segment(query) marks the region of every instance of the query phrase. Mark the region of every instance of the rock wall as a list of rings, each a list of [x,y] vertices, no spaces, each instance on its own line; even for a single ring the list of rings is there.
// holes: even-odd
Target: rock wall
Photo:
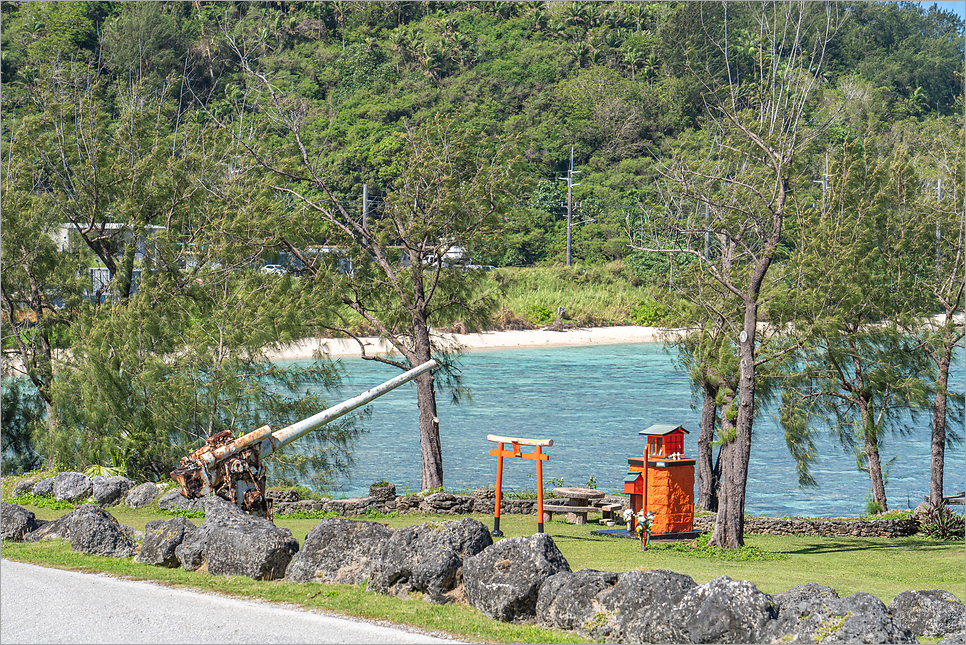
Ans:
[[[382,486],[371,486],[369,496],[345,499],[300,500],[297,492],[282,490],[266,493],[274,502],[274,515],[281,516],[295,512],[334,512],[346,517],[365,516],[370,510],[381,513],[463,515],[474,513],[493,515],[496,491],[488,488],[476,488],[471,496],[444,492],[420,493],[397,495],[393,483]],[[918,532],[919,524],[916,519],[803,519],[769,518],[746,516],[745,521],[745,534],[788,535],[834,537],[883,537],[890,538],[910,536]],[[121,480],[126,494],[106,495],[97,501],[102,507],[122,502],[134,508],[150,505],[158,496],[161,490],[154,484],[137,485],[123,478],[94,478],[101,481],[93,482],[81,473],[60,473],[56,476],[39,482],[24,480],[16,486],[15,492],[31,491],[41,495],[56,496],[55,482],[60,479],[65,490],[68,480],[77,484],[81,498],[93,493],[97,498],[98,486],[106,486],[107,480]],[[535,515],[537,499],[509,499],[505,497],[501,501],[501,514],[518,514]],[[172,505],[182,508],[202,509],[203,500],[183,500],[175,489],[158,500],[162,510]],[[714,514],[702,514],[695,517],[694,530],[712,531],[714,523]],[[608,504],[619,503],[627,507],[627,496],[607,495],[603,501]],[[556,499],[548,497],[544,501],[549,504]]]
[[[382,513],[397,512],[402,515],[411,513],[464,515],[472,513],[492,515],[495,507],[495,489],[475,489],[473,495],[461,495],[445,492],[404,494],[388,499],[383,496],[368,496],[360,498],[305,500],[295,502],[277,501],[274,507],[275,515],[280,516],[299,511],[336,512],[345,517],[363,516],[370,510]],[[903,537],[917,534],[919,525],[916,519],[800,519],[747,517],[745,521],[745,534],[790,535],[834,537]],[[536,499],[505,499],[501,499],[501,514],[521,514],[534,515],[536,511]],[[714,514],[703,514],[695,518],[694,530],[712,531],[715,519]],[[608,495],[604,501],[609,504],[619,503],[626,507],[627,497]],[[545,498],[545,504],[556,498]]]
[[[476,489],[473,495],[459,495],[447,492],[404,494],[388,499],[381,495],[342,499],[323,498],[318,500],[284,501],[275,501],[274,514],[279,517],[294,512],[305,511],[335,512],[348,517],[364,515],[370,510],[382,513],[397,512],[401,514],[419,513],[426,514],[463,515],[472,513],[485,514],[493,514],[495,504],[495,491],[491,489]],[[501,514],[536,514],[536,499],[505,499],[501,499]]]
[[[795,519],[752,517],[746,516],[744,526],[745,534],[775,535],[780,536],[788,535],[834,537],[880,537],[893,538],[913,535],[918,532],[919,524],[916,519],[870,519],[860,520],[838,519]],[[714,530],[715,515],[711,514],[695,518],[695,530],[708,531]]]

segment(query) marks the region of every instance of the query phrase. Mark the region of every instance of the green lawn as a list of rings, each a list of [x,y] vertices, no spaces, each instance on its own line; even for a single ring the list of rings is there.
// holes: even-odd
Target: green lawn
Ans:
[[[964,550],[962,542],[944,542],[915,537],[895,539],[746,536],[747,546],[785,556],[782,560],[736,561],[695,556],[675,551],[670,545],[653,544],[643,553],[637,540],[590,536],[596,525],[575,526],[556,520],[545,524],[545,532],[552,536],[573,570],[588,568],[618,572],[639,569],[667,569],[689,575],[700,584],[722,575],[754,582],[763,592],[776,593],[809,581],[831,586],[844,596],[860,591],[874,594],[887,604],[900,592],[910,589],[944,589],[964,598]],[[549,631],[526,625],[507,625],[485,619],[475,610],[465,605],[436,606],[419,599],[402,600],[370,593],[359,587],[256,581],[138,565],[130,559],[120,560],[73,553],[66,543],[50,542],[36,544],[3,542],[3,558],[75,570],[103,572],[135,579],[157,580],[166,584],[289,603],[370,619],[380,619],[452,634],[463,638],[499,642],[584,642],[573,634]],[[155,507],[146,509],[114,508],[108,509],[122,523],[142,530],[149,520],[169,517]],[[537,529],[534,516],[502,515],[501,526],[506,536],[530,535]],[[395,528],[432,520],[458,519],[454,516],[408,515],[377,520]],[[280,516],[275,523],[291,530],[301,543],[319,520],[287,520]],[[27,507],[42,519],[54,519],[66,512]],[[492,517],[473,515],[489,526]]]

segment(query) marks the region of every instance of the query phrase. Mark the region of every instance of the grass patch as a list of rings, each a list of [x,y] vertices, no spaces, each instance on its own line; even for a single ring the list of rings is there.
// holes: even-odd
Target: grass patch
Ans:
[[[205,517],[205,513],[201,510],[185,509],[165,509],[160,511],[169,516],[178,516],[188,518],[195,518],[200,519]]]
[[[287,520],[314,520],[329,519],[339,517],[341,517],[341,514],[335,511],[310,511],[297,511],[281,515],[276,515],[275,520],[277,521],[282,519]]]
[[[582,326],[635,325],[633,315],[643,303],[653,301],[647,290],[619,261],[603,266],[562,266],[515,268],[501,268],[490,273],[491,279],[501,285],[504,291],[501,301],[504,311],[535,326],[551,324],[556,320],[558,307],[564,307],[568,315],[564,322]]]
[[[727,549],[707,545],[711,536],[710,531],[690,542],[679,542],[667,544],[652,542],[648,548],[670,550],[692,557],[717,559],[725,561],[740,562],[777,560],[784,560],[791,557],[785,553],[768,551],[758,547],[746,545],[736,549]]]
[[[753,582],[761,591],[773,594],[810,581],[833,587],[843,597],[859,591],[871,593],[887,604],[898,594],[909,589],[943,589],[961,597],[964,584],[962,544],[920,537],[896,538],[844,538],[746,535],[745,556],[736,557],[684,543],[653,543],[642,553],[638,540],[589,535],[594,525],[575,526],[556,519],[543,525],[575,571],[583,568],[619,572],[634,570],[665,569],[691,576],[699,585],[723,575]],[[40,543],[2,543],[3,557],[36,564],[79,571],[100,572],[132,579],[154,580],[168,585],[294,604],[361,618],[391,621],[476,641],[527,643],[585,642],[573,634],[549,631],[526,625],[509,625],[485,619],[474,609],[462,604],[439,606],[417,599],[405,600],[367,592],[363,587],[255,581],[243,577],[225,578],[204,573],[165,569],[135,564],[130,558],[122,560],[72,553],[68,544],[55,541]],[[148,521],[170,517],[155,506],[142,509],[115,506],[108,510],[123,524],[142,530]],[[459,519],[464,516],[387,514],[373,519],[393,528]],[[536,517],[502,514],[501,527],[506,536],[530,536],[536,531]],[[274,518],[277,525],[291,530],[301,545],[320,518],[287,515]],[[27,505],[41,519],[55,519],[67,511]],[[472,515],[491,527],[491,516]]]
[[[5,501],[22,506],[28,506],[56,511],[73,509],[75,505],[71,502],[65,501],[58,501],[52,497],[39,496],[32,493],[22,493]]]

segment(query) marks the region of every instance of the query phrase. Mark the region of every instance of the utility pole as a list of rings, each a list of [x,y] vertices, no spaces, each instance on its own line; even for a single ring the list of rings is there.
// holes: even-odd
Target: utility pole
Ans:
[[[363,184],[362,207],[362,223],[363,229],[367,228],[368,209],[369,205],[368,190],[368,184]]]
[[[825,210],[825,202],[826,204],[825,194],[828,189],[828,180],[829,176],[828,169],[828,155],[826,152],[825,169],[825,174],[823,174],[821,180],[813,180],[813,183],[821,184],[822,188],[823,210],[823,214]]]
[[[574,149],[572,145],[571,151],[570,166],[567,177],[557,179],[566,179],[568,185],[567,208],[567,239],[566,266],[572,266],[572,227],[573,205],[572,188],[581,184],[573,184],[573,176],[575,172],[573,169],[573,161]]]

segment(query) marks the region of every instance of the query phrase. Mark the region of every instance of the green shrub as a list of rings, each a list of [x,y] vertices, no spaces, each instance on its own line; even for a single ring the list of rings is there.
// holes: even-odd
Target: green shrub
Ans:
[[[947,540],[962,540],[966,534],[966,521],[963,516],[952,511],[943,501],[936,505],[930,505],[926,512],[925,516],[920,522],[920,533],[936,539]]]
[[[540,325],[553,323],[556,319],[556,314],[548,307],[542,304],[538,304],[530,307],[529,311],[527,313],[527,318],[534,324]]]
[[[276,517],[287,519],[316,520],[329,519],[341,517],[340,513],[336,511],[323,511],[303,510],[284,514]]]
[[[53,510],[73,509],[74,503],[67,501],[59,501],[51,497],[40,496],[27,492],[18,495],[7,500],[10,503],[16,504],[21,506],[30,505],[35,507],[46,508]]]
[[[398,518],[399,516],[398,511],[392,511],[387,513],[383,513],[373,508],[367,508],[364,517],[369,520],[383,519],[392,518]]]
[[[877,515],[883,511],[882,507],[880,503],[872,499],[871,495],[867,493],[866,500],[866,515]]]
[[[749,546],[743,546],[736,549],[727,549],[719,547],[707,546],[712,534],[710,531],[704,533],[690,543],[677,543],[669,545],[656,544],[652,541],[651,546],[658,548],[677,552],[699,558],[714,558],[727,561],[764,561],[789,559],[789,555],[785,553],[776,553]]]
[[[631,314],[634,324],[640,326],[660,326],[664,321],[667,315],[667,308],[653,300],[645,300],[636,306]]]
[[[168,509],[160,511],[168,515],[189,518],[205,518],[205,512],[201,510],[181,509]]]

